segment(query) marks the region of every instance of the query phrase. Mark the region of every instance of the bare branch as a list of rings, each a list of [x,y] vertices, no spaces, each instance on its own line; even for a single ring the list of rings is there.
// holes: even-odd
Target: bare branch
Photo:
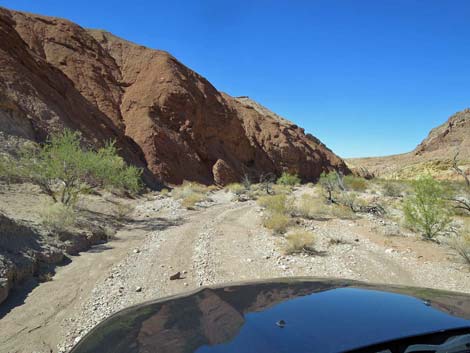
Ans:
[[[453,160],[453,169],[460,175],[464,178],[466,185],[466,186],[470,188],[470,180],[468,176],[465,173],[458,165],[458,158],[459,152],[457,152],[454,157]]]

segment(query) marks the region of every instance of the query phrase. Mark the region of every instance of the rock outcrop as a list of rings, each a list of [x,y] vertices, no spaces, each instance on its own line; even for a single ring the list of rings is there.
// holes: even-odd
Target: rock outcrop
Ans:
[[[470,176],[470,108],[453,114],[445,123],[431,130],[427,137],[412,151],[404,154],[380,157],[376,157],[349,159],[348,164],[354,172],[364,170],[373,175],[388,178],[408,179],[424,174],[430,174],[437,178],[444,179],[461,179],[461,176],[453,170],[452,166],[454,157],[458,152],[458,157],[459,167]]]
[[[240,179],[246,174],[255,178],[262,173],[271,172],[277,174],[286,171],[297,173],[305,180],[315,180],[323,171],[335,169],[348,170],[344,162],[317,139],[248,98],[234,98],[218,91],[204,78],[182,64],[167,52],[151,49],[128,42],[104,31],[88,30],[66,20],[23,13],[0,8],[0,131],[40,142],[52,131],[67,127],[81,131],[88,144],[98,146],[110,139],[116,139],[122,154],[127,161],[145,169],[148,184],[158,180],[175,184],[188,180],[204,183],[225,183]]]

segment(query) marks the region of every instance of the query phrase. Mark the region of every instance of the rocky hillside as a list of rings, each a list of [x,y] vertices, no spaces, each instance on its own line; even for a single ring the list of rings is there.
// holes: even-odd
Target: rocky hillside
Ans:
[[[365,170],[377,176],[388,178],[412,178],[423,173],[430,173],[438,178],[449,179],[461,178],[452,169],[452,163],[454,156],[458,153],[459,166],[470,174],[470,109],[466,109],[453,115],[443,124],[431,130],[429,134],[413,151],[404,154],[381,157],[359,158],[348,160],[348,164],[355,170],[359,172],[365,172]]]
[[[130,162],[145,168],[147,182],[161,181],[175,183],[190,180],[208,184],[213,183],[224,184],[238,180],[245,174],[255,177],[267,172],[280,173],[285,170],[298,173],[304,180],[314,180],[322,171],[334,169],[348,170],[346,164],[315,137],[304,133],[303,129],[280,117],[248,98],[234,98],[218,91],[204,78],[185,66],[167,52],[147,48],[124,40],[104,31],[88,30],[66,20],[23,13],[0,8],[0,128],[6,135],[41,141],[52,131],[65,127],[80,130],[89,144],[98,145],[109,139],[116,139],[124,157]]]

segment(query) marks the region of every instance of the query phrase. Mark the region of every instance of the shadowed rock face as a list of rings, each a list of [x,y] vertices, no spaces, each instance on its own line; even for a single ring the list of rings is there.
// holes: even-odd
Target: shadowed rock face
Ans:
[[[213,183],[224,184],[240,179],[245,173],[255,177],[267,172],[280,173],[285,170],[298,173],[305,180],[314,180],[324,171],[335,169],[348,170],[344,162],[313,136],[305,134],[303,130],[247,98],[234,98],[217,91],[208,81],[182,64],[169,54],[163,51],[149,49],[129,42],[102,31],[86,30],[77,25],[65,20],[0,9],[0,129],[5,132],[40,141],[50,132],[65,127],[81,130],[88,143],[99,146],[106,139],[116,138],[123,154],[130,163],[148,167],[148,181],[153,178],[172,183],[192,180],[208,184]]]

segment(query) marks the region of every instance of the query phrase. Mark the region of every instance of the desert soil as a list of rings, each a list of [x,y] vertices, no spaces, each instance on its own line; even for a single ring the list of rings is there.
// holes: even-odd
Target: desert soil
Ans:
[[[208,285],[254,279],[296,276],[337,277],[380,283],[389,283],[445,289],[470,293],[470,282],[468,269],[456,260],[450,250],[445,247],[406,236],[383,236],[382,228],[389,226],[383,220],[368,215],[354,220],[331,219],[304,222],[301,226],[312,230],[317,236],[317,255],[283,255],[284,238],[273,235],[261,226],[263,212],[254,201],[234,202],[230,193],[218,191],[211,195],[211,200],[195,211],[183,210],[175,200],[158,196],[138,201],[131,221],[108,244],[97,246],[90,251],[73,258],[70,264],[59,269],[52,281],[40,284],[29,293],[22,304],[0,313],[0,352],[65,352],[96,324],[114,312],[130,305]],[[182,279],[170,280],[170,275],[181,272]],[[340,240],[339,244],[331,244],[330,239]]]

